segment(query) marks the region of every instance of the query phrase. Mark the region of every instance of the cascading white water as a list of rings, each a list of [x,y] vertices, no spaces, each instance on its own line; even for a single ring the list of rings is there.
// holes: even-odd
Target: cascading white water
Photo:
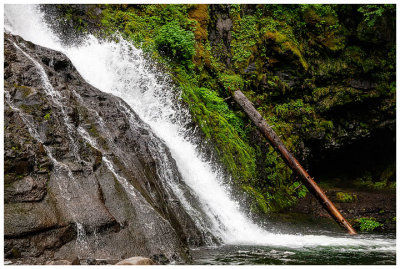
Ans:
[[[223,243],[232,244],[265,245],[292,247],[337,246],[369,246],[387,251],[395,251],[395,240],[365,239],[353,237],[335,237],[311,235],[301,235],[277,234],[266,231],[251,221],[239,208],[239,204],[229,196],[228,186],[224,185],[224,174],[212,168],[212,164],[203,159],[196,146],[188,137],[186,125],[190,120],[188,112],[173,101],[178,97],[167,79],[160,81],[162,74],[158,74],[150,69],[141,51],[122,39],[118,43],[112,42],[100,42],[91,35],[83,45],[68,47],[62,45],[58,38],[51,32],[44,22],[41,15],[34,6],[5,5],[6,30],[42,46],[61,51],[67,55],[85,80],[102,91],[115,95],[121,98],[138,114],[140,118],[150,126],[153,132],[165,142],[171,153],[185,182],[191,189],[206,214],[211,221],[211,230],[214,235],[222,239]],[[180,197],[178,188],[175,193]]]

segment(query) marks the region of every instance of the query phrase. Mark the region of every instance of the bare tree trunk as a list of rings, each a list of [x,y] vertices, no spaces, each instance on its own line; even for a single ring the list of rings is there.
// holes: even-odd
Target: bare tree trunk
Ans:
[[[334,219],[337,222],[351,234],[357,234],[353,228],[341,214],[335,206],[311,177],[294,157],[288,150],[271,127],[268,124],[241,91],[237,90],[232,94],[235,100],[242,108],[253,122],[272,145],[275,149],[279,151],[285,161],[299,176],[308,189],[317,199]]]

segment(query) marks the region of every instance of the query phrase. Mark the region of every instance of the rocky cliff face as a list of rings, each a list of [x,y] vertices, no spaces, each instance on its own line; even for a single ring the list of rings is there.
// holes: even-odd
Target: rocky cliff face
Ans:
[[[5,110],[4,114],[5,164],[5,256],[9,258],[62,259],[77,257],[84,259],[94,257],[108,259],[120,259],[136,255],[151,256],[156,260],[173,261],[189,260],[188,245],[203,245],[203,236],[176,198],[168,185],[160,175],[161,165],[167,162],[176,184],[183,184],[168,150],[163,144],[126,104],[121,99],[101,92],[84,81],[66,56],[61,53],[32,44],[17,36],[5,34]]]

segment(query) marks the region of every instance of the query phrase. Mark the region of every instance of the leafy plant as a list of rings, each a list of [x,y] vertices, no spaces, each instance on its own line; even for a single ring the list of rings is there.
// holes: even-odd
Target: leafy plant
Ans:
[[[296,181],[296,182],[293,183],[291,187],[293,190],[293,192],[296,192],[298,198],[303,198],[307,195],[308,191],[308,189],[304,186],[306,185],[300,184],[302,183]]]
[[[374,230],[379,227],[383,226],[384,225],[380,223],[374,218],[360,218],[356,221],[360,224],[359,225],[361,231],[369,232]]]
[[[395,5],[387,4],[383,5],[364,5],[357,9],[363,16],[365,21],[369,27],[373,27],[376,23],[379,18],[380,17],[388,10],[395,10]]]
[[[184,64],[185,66],[190,67],[192,66],[192,58],[195,53],[195,40],[194,33],[186,30],[181,27],[177,22],[173,21],[162,26],[158,32],[157,36],[155,38],[155,43],[157,48],[161,55],[167,55],[172,59]]]

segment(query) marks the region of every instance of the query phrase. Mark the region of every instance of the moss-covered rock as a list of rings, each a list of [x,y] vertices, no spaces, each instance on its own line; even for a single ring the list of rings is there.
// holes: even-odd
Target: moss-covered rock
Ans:
[[[356,200],[357,198],[357,196],[353,194],[344,192],[337,192],[336,194],[336,198],[338,202],[344,202],[344,203],[348,202],[352,202]]]

